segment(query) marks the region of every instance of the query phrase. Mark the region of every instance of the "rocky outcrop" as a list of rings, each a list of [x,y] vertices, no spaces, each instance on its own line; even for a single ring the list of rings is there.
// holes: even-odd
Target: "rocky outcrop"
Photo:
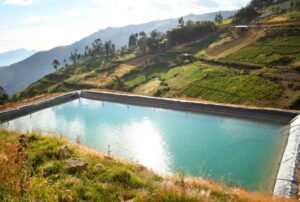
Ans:
[[[70,158],[66,160],[67,168],[68,172],[70,173],[74,173],[82,171],[87,169],[88,164],[84,161],[80,159],[76,158]]]

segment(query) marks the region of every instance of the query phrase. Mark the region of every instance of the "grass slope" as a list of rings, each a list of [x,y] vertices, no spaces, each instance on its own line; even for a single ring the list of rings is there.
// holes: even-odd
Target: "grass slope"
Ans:
[[[20,133],[14,132],[0,131],[0,200],[3,201],[133,201],[137,202],[141,201],[158,202],[169,201],[173,202],[214,201],[214,202],[221,201],[273,201],[274,197],[266,195],[254,193],[250,193],[244,190],[233,188],[229,188],[224,185],[201,179],[191,178],[185,177],[183,173],[177,176],[166,178],[159,176],[140,165],[123,161],[110,157],[109,158],[102,154],[79,145],[72,144],[63,139],[52,136],[47,136],[34,133],[25,135],[27,145],[26,149],[18,143]],[[71,172],[67,169],[66,160],[71,157],[78,158],[88,163],[87,169],[75,172]],[[68,152],[62,156],[59,151],[66,146]],[[288,201],[288,199],[278,199],[275,201]]]

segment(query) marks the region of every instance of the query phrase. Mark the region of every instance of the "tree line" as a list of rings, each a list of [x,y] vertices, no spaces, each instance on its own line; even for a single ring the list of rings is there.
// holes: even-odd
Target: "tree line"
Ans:
[[[186,22],[185,23],[183,18],[178,19],[179,27],[168,31],[166,35],[167,37],[168,46],[170,47],[178,44],[192,41],[213,32],[217,30],[217,27],[214,22],[210,21],[197,21],[195,22],[190,20]]]
[[[218,29],[214,22],[208,21],[190,21],[185,22],[182,16],[178,21],[178,27],[174,29],[167,31],[167,33],[163,33],[157,30],[153,30],[148,34],[143,31],[138,33],[134,33],[129,36],[128,41],[128,45],[124,45],[117,50],[115,45],[110,40],[103,43],[100,38],[96,39],[90,46],[86,46],[83,53],[81,55],[78,51],[78,48],[72,51],[68,59],[64,59],[63,63],[65,67],[69,66],[68,60],[73,64],[77,64],[82,61],[84,62],[96,58],[100,59],[107,58],[113,58],[117,56],[122,56],[125,54],[133,53],[142,55],[147,53],[156,52],[164,49],[178,44],[192,41],[197,39]],[[59,60],[55,59],[52,63],[53,68],[57,70],[61,64]],[[223,19],[222,14],[216,14],[215,21],[220,25]]]

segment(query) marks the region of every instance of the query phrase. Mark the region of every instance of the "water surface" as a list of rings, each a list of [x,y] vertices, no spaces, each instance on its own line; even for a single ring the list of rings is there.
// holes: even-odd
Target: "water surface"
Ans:
[[[83,144],[100,151],[107,152],[109,144],[113,155],[138,162],[163,175],[174,174],[182,169],[188,175],[207,177],[217,180],[223,180],[253,190],[266,191],[271,192],[274,181],[286,140],[287,136],[280,133],[284,127],[280,124],[269,122],[216,115],[195,113],[136,106],[107,102],[95,101],[82,98],[68,103],[43,110],[8,122],[0,126],[6,129],[27,132],[39,130],[44,133],[53,133],[62,135],[74,141],[79,138]]]

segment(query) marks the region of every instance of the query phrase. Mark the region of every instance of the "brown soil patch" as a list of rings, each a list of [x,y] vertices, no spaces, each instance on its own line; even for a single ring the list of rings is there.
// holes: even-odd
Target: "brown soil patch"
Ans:
[[[153,54],[145,54],[145,55],[134,58],[129,60],[124,63],[125,65],[136,66],[142,66],[144,65],[151,60],[157,55]]]
[[[283,22],[288,20],[290,18],[286,17],[279,16],[275,17],[269,20],[268,22]]]

